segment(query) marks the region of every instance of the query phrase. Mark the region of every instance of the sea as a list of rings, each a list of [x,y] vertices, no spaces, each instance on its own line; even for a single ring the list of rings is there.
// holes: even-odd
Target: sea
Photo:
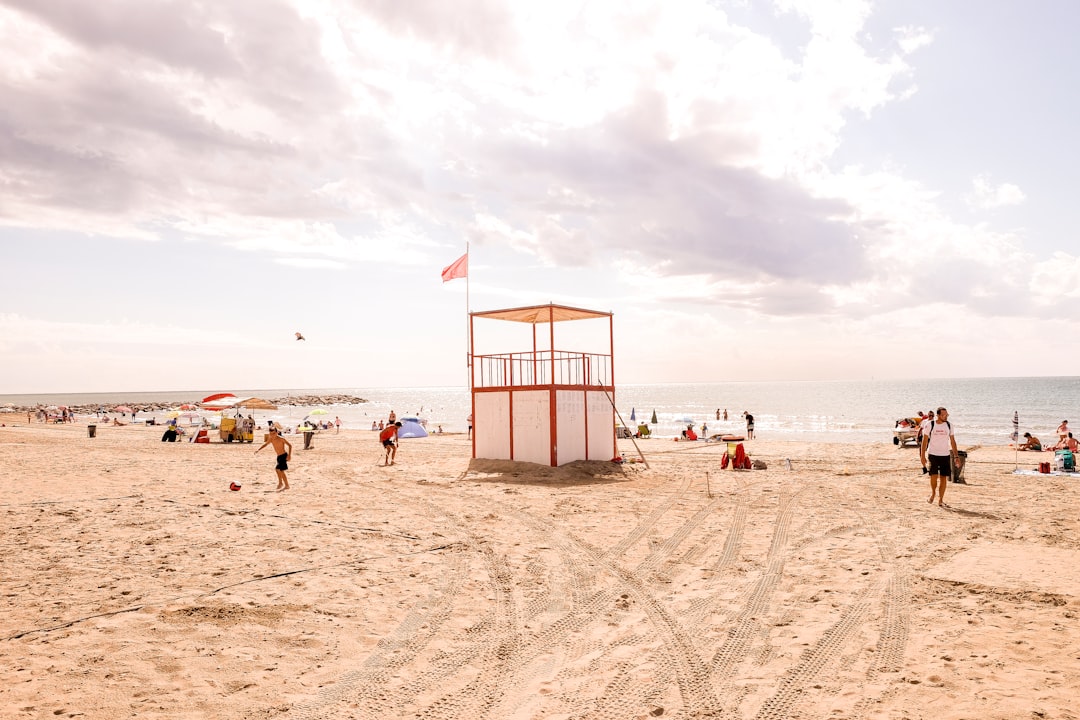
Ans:
[[[1080,376],[1042,377],[892,380],[687,383],[617,385],[614,400],[621,422],[629,426],[648,421],[655,435],[675,437],[688,425],[707,425],[709,433],[744,433],[744,411],[755,416],[755,436],[761,439],[820,442],[891,443],[896,420],[945,406],[960,445],[1007,445],[1012,439],[1014,412],[1018,416],[1020,433],[1031,432],[1046,443],[1056,441],[1055,431],[1062,420],[1073,419],[1080,429]],[[424,419],[429,431],[466,432],[471,397],[466,387],[358,387],[352,388],[262,389],[232,390],[235,395],[268,398],[344,394],[365,398],[365,404],[327,404],[313,420],[341,419],[344,428],[367,429],[394,410],[398,418],[412,416]],[[0,395],[0,412],[8,406],[97,405],[106,408],[155,402],[193,403],[220,389],[184,391]],[[258,423],[273,419],[285,425],[296,425],[316,407],[284,403],[275,411],[254,411]],[[716,413],[727,410],[728,420],[716,420]],[[168,411],[151,413],[164,420]],[[206,418],[215,419],[219,414],[206,412]]]

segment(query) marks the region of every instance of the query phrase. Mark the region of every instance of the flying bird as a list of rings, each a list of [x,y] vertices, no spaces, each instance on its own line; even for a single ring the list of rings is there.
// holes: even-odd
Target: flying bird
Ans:
[[[296,332],[295,334],[296,338],[297,341],[306,340],[306,339],[300,332]]]

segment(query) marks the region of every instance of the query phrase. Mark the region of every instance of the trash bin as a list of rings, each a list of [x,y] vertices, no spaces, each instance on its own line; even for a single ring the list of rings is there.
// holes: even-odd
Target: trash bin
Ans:
[[[304,441],[304,450],[312,448],[312,442],[314,431],[303,431]]]
[[[953,470],[952,482],[966,484],[966,483],[963,477],[964,473],[964,469],[966,464],[967,452],[960,449],[957,453],[956,464]]]
[[[97,427],[96,424],[90,424],[87,426],[88,432],[88,438],[96,438],[96,431]]]

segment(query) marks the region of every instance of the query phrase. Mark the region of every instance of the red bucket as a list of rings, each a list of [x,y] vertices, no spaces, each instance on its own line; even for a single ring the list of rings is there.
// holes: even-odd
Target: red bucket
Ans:
[[[1039,472],[1043,474],[1049,474],[1051,471],[1051,464],[1048,462],[1039,462]]]

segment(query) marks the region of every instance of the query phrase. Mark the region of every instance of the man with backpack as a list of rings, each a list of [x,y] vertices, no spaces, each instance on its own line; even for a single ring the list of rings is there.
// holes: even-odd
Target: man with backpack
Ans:
[[[936,495],[939,507],[948,507],[943,501],[946,484],[952,476],[954,459],[957,455],[957,448],[952,427],[948,419],[948,411],[943,407],[938,407],[936,415],[936,419],[932,420],[923,436],[920,448],[920,458],[924,467],[929,467],[931,494],[927,503],[933,503]]]

